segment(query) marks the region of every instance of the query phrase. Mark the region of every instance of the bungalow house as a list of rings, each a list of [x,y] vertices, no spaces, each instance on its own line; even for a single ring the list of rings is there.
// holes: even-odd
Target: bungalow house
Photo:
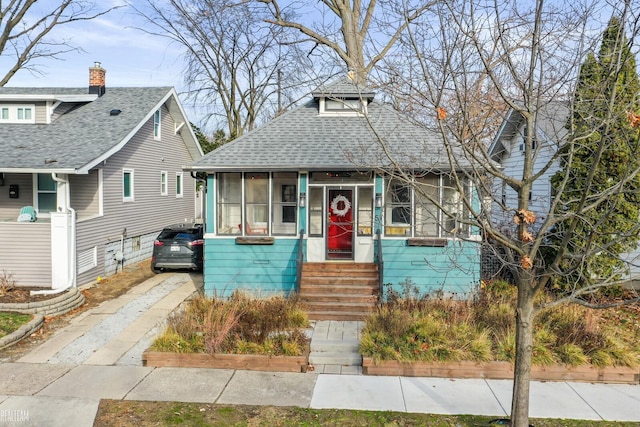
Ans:
[[[0,242],[0,273],[11,274],[18,285],[44,287],[60,290],[89,282],[112,273],[126,265],[150,257],[156,235],[167,224],[193,220],[196,202],[195,180],[182,170],[182,166],[200,158],[202,153],[174,89],[167,87],[105,88],[105,69],[98,63],[89,69],[89,88],[0,88]]]
[[[313,92],[311,100],[212,152],[190,165],[187,170],[207,173],[207,191],[204,282],[206,292],[224,297],[237,289],[253,290],[261,294],[298,292],[309,305],[315,304],[315,318],[336,318],[339,301],[350,300],[348,310],[375,303],[383,284],[390,284],[399,292],[405,284],[422,293],[434,291],[466,295],[479,281],[479,235],[460,221],[465,212],[450,177],[450,165],[440,136],[412,123],[395,110],[374,100],[374,92],[345,78]],[[458,217],[444,215],[429,196],[459,213]],[[401,180],[393,171],[402,170],[405,175]],[[474,190],[466,183],[466,192]]]

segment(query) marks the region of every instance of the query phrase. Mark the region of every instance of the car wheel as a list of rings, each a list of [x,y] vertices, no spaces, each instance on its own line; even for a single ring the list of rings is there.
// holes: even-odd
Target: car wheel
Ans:
[[[156,268],[153,266],[152,265],[151,269],[153,273],[158,274],[163,272],[163,269]]]

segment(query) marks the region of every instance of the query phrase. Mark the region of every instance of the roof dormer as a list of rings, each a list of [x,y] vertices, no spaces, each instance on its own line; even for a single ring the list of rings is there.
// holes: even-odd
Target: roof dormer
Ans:
[[[321,87],[312,92],[312,96],[318,101],[319,115],[336,116],[356,116],[366,114],[368,104],[374,97],[374,92],[367,88],[356,84],[348,77],[340,80],[327,86]]]

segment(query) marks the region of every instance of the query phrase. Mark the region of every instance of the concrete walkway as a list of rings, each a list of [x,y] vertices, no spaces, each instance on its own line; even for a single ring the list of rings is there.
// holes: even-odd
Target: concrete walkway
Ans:
[[[504,417],[509,412],[512,381],[362,376],[358,370],[346,369],[339,374],[331,373],[337,369],[328,365],[310,373],[285,373],[186,368],[154,368],[141,366],[141,354],[148,346],[164,318],[195,291],[198,285],[187,273],[159,275],[143,283],[127,294],[81,314],[46,342],[14,363],[0,363],[0,426],[92,426],[101,399],[201,402],[206,403],[293,406],[317,408],[335,408],[447,414],[472,414]],[[567,418],[597,420],[640,421],[640,386],[559,382],[532,382],[530,417]],[[317,340],[352,340],[362,326],[351,322],[317,322],[313,333]]]

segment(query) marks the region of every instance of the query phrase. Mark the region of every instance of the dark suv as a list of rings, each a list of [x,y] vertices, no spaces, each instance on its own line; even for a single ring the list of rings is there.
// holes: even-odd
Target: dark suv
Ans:
[[[189,223],[183,223],[169,226],[163,229],[154,242],[153,256],[151,262],[151,268],[155,273],[159,273],[167,269],[188,269],[201,271],[203,267],[203,248],[204,244],[203,235],[204,233],[203,224]]]

